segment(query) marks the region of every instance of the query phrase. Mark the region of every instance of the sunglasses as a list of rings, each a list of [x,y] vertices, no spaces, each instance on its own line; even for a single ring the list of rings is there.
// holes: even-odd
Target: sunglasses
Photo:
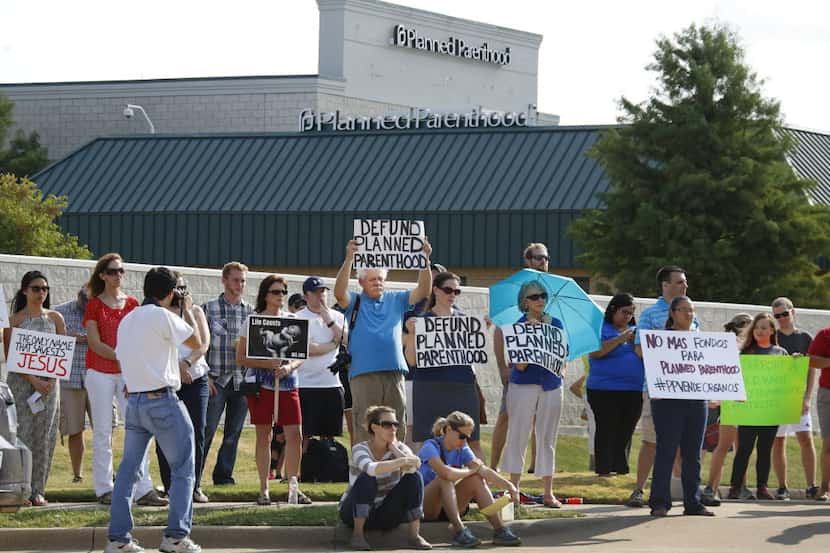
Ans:
[[[386,429],[395,428],[397,429],[400,425],[401,424],[397,421],[393,421],[386,420],[375,423],[378,424],[382,427]]]
[[[268,294],[272,294],[278,296],[283,296],[288,294],[288,290],[278,289],[274,290],[268,290]]]
[[[120,268],[107,268],[104,272],[109,276],[114,276],[118,274],[122,275],[125,273],[125,269],[122,267],[118,267]]]
[[[186,285],[182,285],[180,286],[176,286],[176,289],[180,291],[186,291],[188,287]]]
[[[462,432],[458,429],[456,428],[452,428],[458,435],[458,436],[460,440],[465,441],[469,439],[471,437],[466,434]]]
[[[45,292],[49,293],[50,287],[48,286],[29,286],[28,288],[32,291],[36,293]]]
[[[790,312],[791,311],[787,310],[780,313],[774,314],[774,318],[777,319],[786,318],[790,316]]]
[[[542,254],[529,254],[527,258],[536,261],[549,261],[550,257],[548,255]]]
[[[536,301],[542,299],[547,300],[549,295],[545,292],[542,293],[532,294],[525,297],[527,300]]]
[[[462,292],[460,288],[453,288],[448,286],[446,287],[440,287],[439,289],[443,291],[445,294],[459,296]]]

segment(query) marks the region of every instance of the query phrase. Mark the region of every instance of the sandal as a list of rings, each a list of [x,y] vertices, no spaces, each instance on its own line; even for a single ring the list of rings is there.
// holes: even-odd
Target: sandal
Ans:
[[[555,497],[554,496],[551,500],[545,499],[543,502],[544,507],[550,508],[554,508],[558,509],[562,507],[562,503]]]
[[[36,494],[31,497],[29,501],[30,506],[38,507],[42,507],[48,505],[48,502],[42,494]]]
[[[270,498],[268,493],[263,493],[258,496],[256,501],[257,505],[263,506],[267,506],[272,504],[272,502]]]

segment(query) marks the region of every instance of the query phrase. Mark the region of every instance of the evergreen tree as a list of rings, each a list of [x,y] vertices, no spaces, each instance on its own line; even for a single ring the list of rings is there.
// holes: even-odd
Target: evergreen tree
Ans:
[[[48,162],[47,148],[40,144],[38,132],[34,131],[27,134],[22,130],[18,129],[10,139],[8,135],[13,123],[13,103],[7,99],[4,95],[0,94],[0,174],[7,173],[12,173],[19,176],[30,176],[46,166]]]

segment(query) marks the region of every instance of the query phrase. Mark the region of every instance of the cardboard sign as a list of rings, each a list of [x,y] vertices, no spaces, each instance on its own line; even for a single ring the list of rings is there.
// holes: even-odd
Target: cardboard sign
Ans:
[[[289,360],[300,359],[308,359],[308,320],[290,317],[283,317],[263,315],[249,315],[246,326],[246,335],[247,357],[257,359],[272,359],[276,358]]]
[[[747,397],[745,402],[725,401],[721,403],[721,423],[728,425],[769,426],[799,423],[809,367],[809,356],[794,357],[781,355],[740,355],[740,361]]]
[[[557,376],[561,376],[568,351],[567,342],[567,335],[564,330],[549,324],[535,323],[514,323],[500,327],[504,337],[506,363],[511,364],[535,364],[543,367]]]
[[[354,259],[354,268],[359,269],[369,268],[388,269],[419,270],[428,268],[428,261],[423,252],[423,248],[425,237],[423,221],[354,219],[354,239],[358,245],[358,250]]]
[[[722,399],[744,400],[746,396],[738,355],[736,336],[728,332],[698,332],[641,330],[641,343],[649,394],[652,398],[695,399],[713,400]]]
[[[69,380],[76,341],[74,337],[28,330],[13,327],[7,359],[7,368],[9,372],[14,372],[64,380]]]
[[[487,364],[488,356],[486,349],[487,338],[486,325],[482,319],[470,316],[450,316],[446,317],[415,317],[416,368],[425,368],[455,365]]]
[[[10,324],[8,310],[4,293],[2,285],[0,288],[0,328],[9,328]]]

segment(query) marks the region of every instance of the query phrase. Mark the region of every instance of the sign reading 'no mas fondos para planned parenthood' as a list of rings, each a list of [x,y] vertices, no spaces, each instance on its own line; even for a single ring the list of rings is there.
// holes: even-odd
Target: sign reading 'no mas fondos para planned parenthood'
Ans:
[[[746,393],[738,357],[736,337],[733,333],[723,332],[641,331],[641,343],[649,393],[652,398],[721,400],[746,400]]]
[[[447,317],[415,317],[416,368],[427,368],[447,366],[463,366],[475,364],[484,364],[488,363],[486,324],[482,319],[470,316],[451,316]]]
[[[380,269],[420,270],[428,268],[428,261],[423,251],[425,236],[423,221],[354,219],[354,238],[358,247],[354,260],[354,268],[359,269],[375,268]]]
[[[18,328],[12,329],[6,369],[11,372],[65,380],[69,380],[72,364],[72,360],[76,341],[74,337],[35,331]]]

